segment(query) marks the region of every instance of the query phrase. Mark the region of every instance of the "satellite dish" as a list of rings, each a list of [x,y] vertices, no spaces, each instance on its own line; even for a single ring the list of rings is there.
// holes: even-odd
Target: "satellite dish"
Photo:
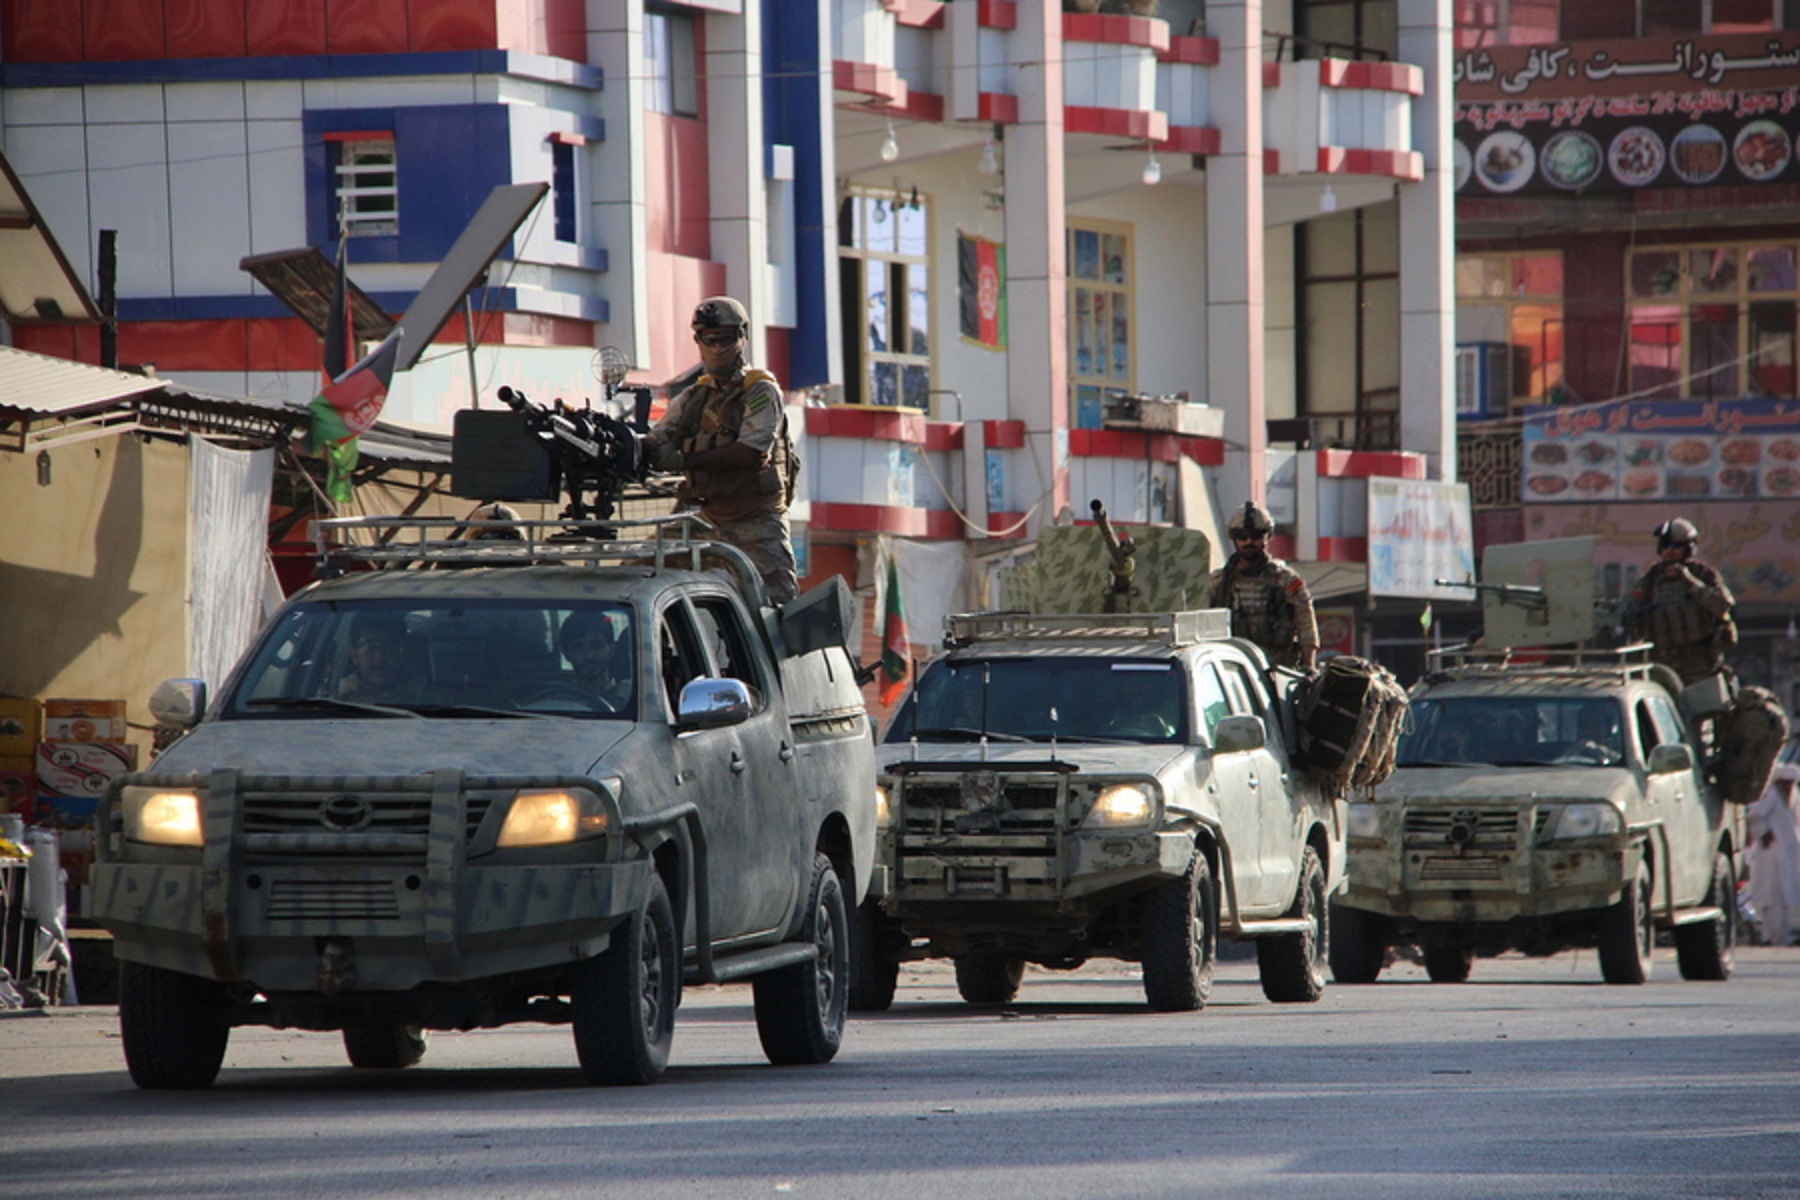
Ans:
[[[1578,644],[1590,640],[1596,632],[1595,555],[1598,539],[1592,536],[1489,546],[1483,554],[1481,587],[1485,643],[1490,649]]]
[[[609,396],[624,380],[633,366],[622,350],[617,347],[608,345],[598,350],[593,357],[592,370],[595,377],[602,384]]]

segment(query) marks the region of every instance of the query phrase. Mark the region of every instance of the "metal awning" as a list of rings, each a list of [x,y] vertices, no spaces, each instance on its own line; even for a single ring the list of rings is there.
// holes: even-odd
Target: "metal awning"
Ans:
[[[285,304],[319,336],[326,336],[337,275],[336,266],[316,248],[308,247],[244,257],[239,266]],[[358,345],[381,341],[392,329],[396,322],[371,298],[353,282],[346,280],[346,300]]]
[[[44,321],[100,323],[101,314],[62,252],[3,153],[0,153],[0,264],[0,314],[13,323]]]

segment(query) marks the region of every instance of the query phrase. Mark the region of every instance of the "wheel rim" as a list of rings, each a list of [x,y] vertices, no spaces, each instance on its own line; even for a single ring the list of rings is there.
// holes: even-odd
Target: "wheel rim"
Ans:
[[[816,976],[816,985],[821,1012],[829,1012],[837,984],[838,974],[836,963],[837,932],[828,907],[822,903],[816,912],[818,961]]]
[[[660,933],[655,922],[646,915],[642,918],[641,957],[641,1005],[647,1042],[654,1043],[659,1039],[662,1022],[664,977]]]
[[[1308,927],[1303,936],[1308,968],[1316,974],[1322,972],[1325,942],[1323,883],[1321,879],[1314,878],[1305,891],[1306,898],[1304,914],[1308,921]]]
[[[1638,911],[1637,916],[1638,931],[1637,936],[1639,958],[1646,962],[1652,958],[1654,947],[1654,929],[1651,917],[1651,902],[1650,885],[1647,879],[1640,879],[1636,890]]]

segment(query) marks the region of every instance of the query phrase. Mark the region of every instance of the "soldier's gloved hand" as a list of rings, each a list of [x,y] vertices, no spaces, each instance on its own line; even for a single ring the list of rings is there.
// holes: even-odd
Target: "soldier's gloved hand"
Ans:
[[[648,458],[640,435],[623,421],[605,414],[596,414],[596,422],[609,447],[609,457],[614,471],[623,477],[641,480],[648,472]]]

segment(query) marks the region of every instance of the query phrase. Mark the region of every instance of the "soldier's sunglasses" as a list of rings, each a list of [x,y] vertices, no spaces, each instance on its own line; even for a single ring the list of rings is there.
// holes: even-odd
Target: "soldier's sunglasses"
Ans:
[[[1257,543],[1266,542],[1268,535],[1261,533],[1257,533],[1251,534],[1250,533],[1233,535],[1233,541],[1240,543]]]
[[[702,345],[715,348],[724,348],[738,344],[741,335],[735,331],[709,331],[696,334],[696,342]]]

